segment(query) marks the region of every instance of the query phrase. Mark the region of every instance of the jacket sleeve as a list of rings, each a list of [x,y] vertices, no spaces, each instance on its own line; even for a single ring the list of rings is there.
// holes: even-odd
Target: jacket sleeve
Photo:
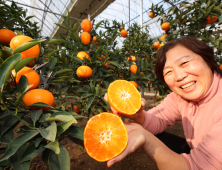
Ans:
[[[222,147],[221,143],[222,139],[222,119],[220,118],[218,122],[214,124],[213,128],[212,129],[206,136],[200,144],[195,148],[191,150],[190,154],[187,154],[183,153],[182,155],[187,161],[190,167],[190,170],[201,170],[199,169],[206,170],[217,170],[222,169]]]
[[[145,116],[145,120],[143,126],[146,129],[155,135],[160,133],[164,131],[167,127],[175,124],[177,122],[175,121],[181,120],[181,115],[179,111],[179,103],[181,99],[179,96],[174,93],[170,93],[159,105],[153,108],[148,111],[144,111]]]

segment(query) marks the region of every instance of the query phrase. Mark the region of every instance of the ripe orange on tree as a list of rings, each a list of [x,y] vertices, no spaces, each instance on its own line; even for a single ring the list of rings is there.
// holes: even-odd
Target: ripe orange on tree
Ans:
[[[160,46],[160,42],[155,42],[153,45],[154,49],[156,49],[157,50]]]
[[[137,61],[136,57],[134,56],[130,59],[133,61]]]
[[[79,106],[75,106],[74,105],[73,110],[78,114],[80,110]]]
[[[84,130],[84,144],[86,151],[90,157],[100,162],[104,162],[109,160],[115,157],[121,153],[126,147],[128,142],[128,135],[127,130],[120,117],[111,113],[103,112],[90,118]]]
[[[108,65],[111,63],[108,62],[107,61],[105,65],[108,69]]]
[[[83,78],[87,78],[91,77],[92,73],[93,73],[91,68],[88,66],[81,66],[77,68],[76,73],[78,77]]]
[[[32,69],[28,67],[23,67],[22,69],[17,72],[16,77],[16,84],[18,85],[20,79],[22,75],[25,75],[28,80],[28,85],[33,85],[29,90],[35,89],[37,86],[38,88],[38,86],[40,82],[40,77],[37,72]]]
[[[134,81],[128,81],[136,87],[136,89],[138,89],[138,84]]]
[[[220,70],[222,70],[222,64],[219,66]]]
[[[159,47],[165,46],[164,45],[164,43],[161,43]]]
[[[17,35],[19,36],[15,36],[14,39],[13,37],[10,43],[10,47],[14,50],[19,46],[29,41],[34,40],[31,37],[23,35]],[[26,58],[31,57],[38,57],[38,56],[40,52],[40,48],[38,44],[34,46],[29,49],[22,52],[20,53],[23,54]]]
[[[121,34],[122,37],[126,37],[128,32],[127,31],[123,29],[120,34]]]
[[[96,41],[96,36],[94,36],[93,39],[93,41]]]
[[[85,44],[86,45],[90,44],[91,40],[91,35],[87,32],[82,32],[81,35],[81,42]]]
[[[167,31],[170,29],[170,23],[169,22],[165,22],[161,25],[161,29]]]
[[[84,19],[81,23],[81,28],[84,32],[88,32],[92,30],[93,26],[91,21],[87,19]]]
[[[148,80],[148,84],[151,84],[150,80],[149,82]]]
[[[127,57],[129,58],[126,60],[131,61],[131,57]]]
[[[0,42],[4,43],[9,44],[12,38],[16,36],[16,34],[12,31],[8,29],[0,29]]]
[[[120,31],[125,28],[121,27],[119,29]]]
[[[109,104],[115,109],[119,112],[127,115],[131,115],[134,114],[140,109],[141,105],[141,96],[139,92],[134,85],[129,82],[130,81],[122,80],[116,80],[110,84],[107,91],[107,95]]]
[[[23,95],[23,101],[25,102],[23,103],[24,107],[27,106],[29,106],[35,103],[38,103],[39,102],[47,104],[51,106],[55,106],[54,102],[55,100],[55,99],[52,93],[47,90],[41,89],[35,89],[31,90],[25,93],[24,97]],[[30,110],[36,110],[41,109],[46,110],[50,108],[45,107],[29,107]],[[24,103],[26,104],[24,105]]]
[[[103,60],[106,59],[106,56],[102,55],[102,57],[98,57],[99,60]]]
[[[149,15],[150,18],[154,18],[155,16],[153,12],[150,12]]]
[[[169,35],[167,34],[165,34],[161,36],[160,40],[162,40]]]
[[[81,59],[81,60],[85,60],[83,59],[84,57],[90,60],[91,59],[89,55],[85,52],[84,51],[80,51],[77,55],[77,57]]]
[[[136,74],[138,67],[136,64],[132,64],[134,65],[131,65],[130,69],[131,73]],[[140,72],[140,71],[139,70],[139,72]]]
[[[153,61],[153,56],[152,57],[151,55],[150,60]]]
[[[216,22],[218,17],[217,16],[213,16],[213,17],[212,19],[210,15],[205,19],[209,20],[205,23],[205,25],[212,24]]]

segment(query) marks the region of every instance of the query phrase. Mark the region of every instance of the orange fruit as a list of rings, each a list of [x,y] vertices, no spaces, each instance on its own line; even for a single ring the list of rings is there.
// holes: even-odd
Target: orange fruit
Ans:
[[[80,51],[77,55],[77,57],[81,59],[81,60],[85,60],[83,58],[85,57],[90,60],[91,59],[89,55],[85,52],[84,51]]]
[[[33,85],[29,90],[35,89],[35,88],[39,86],[40,81],[40,77],[37,72],[30,68],[25,66],[26,67],[24,67],[20,70],[17,72],[16,79],[16,84],[18,85],[20,79],[22,75],[25,75],[28,80],[28,85]]]
[[[219,67],[222,71],[222,63]]]
[[[151,84],[150,80],[149,82],[148,80],[148,84]]]
[[[127,31],[123,29],[121,32],[121,36],[124,37],[126,37],[128,32]]]
[[[87,32],[82,32],[81,35],[81,42],[85,44],[86,45],[90,44],[91,40],[91,35]]]
[[[138,67],[138,66],[134,64],[132,65],[131,65],[130,69],[131,73],[136,74]]]
[[[151,55],[150,60],[153,61],[153,56],[152,57]]]
[[[136,57],[134,56],[130,59],[133,61],[137,61]]]
[[[164,43],[162,43],[161,42],[160,47],[164,46]]]
[[[17,35],[19,36],[15,36],[14,39],[13,37],[10,43],[10,47],[14,50],[19,46],[29,41],[34,40],[31,37],[23,35]],[[38,56],[40,52],[40,48],[38,44],[34,46],[29,49],[22,52],[21,51],[21,55],[24,55],[24,58],[33,57],[38,57]]]
[[[170,23],[168,22],[166,22],[161,25],[161,29],[167,31],[170,29]]]
[[[131,61],[131,57],[127,57],[129,58],[126,60]]]
[[[120,117],[111,113],[103,112],[97,115],[96,115],[89,119],[84,130],[84,144],[86,151],[90,157],[100,162],[104,162],[109,160],[115,157],[121,153],[126,147],[128,142],[128,134],[127,130]]]
[[[149,15],[150,18],[154,18],[155,16],[153,12],[150,12]]]
[[[98,57],[99,60],[103,60],[106,59],[106,56],[102,55],[102,57]]]
[[[138,89],[138,84],[134,81],[128,81],[136,87],[136,89]]]
[[[153,46],[155,48],[153,49],[158,49],[160,46],[160,42],[155,42]]]
[[[205,19],[209,20],[205,23],[205,25],[212,24],[216,22],[218,17],[216,16],[215,15],[212,19],[210,15]]]
[[[124,27],[120,27],[119,30],[121,31],[123,28]]]
[[[96,36],[94,36],[93,39],[93,41],[96,41]]]
[[[141,105],[141,96],[135,86],[128,81],[124,80],[116,80],[110,84],[107,91],[107,95],[109,104],[115,109],[119,112],[123,114],[130,115],[134,114],[140,109]]]
[[[23,99],[24,103],[23,104],[25,108],[24,102],[27,105],[25,106],[29,106],[35,103],[40,102],[47,104],[51,106],[55,106],[54,102],[55,100],[55,99],[52,93],[47,90],[41,89],[35,89],[31,90],[25,93],[25,96],[24,94]],[[46,110],[50,108],[45,107],[29,107],[30,110],[36,110],[41,109]]]
[[[169,35],[167,34],[165,34],[161,36],[160,40],[162,40],[167,36]]]
[[[78,77],[83,78],[87,78],[91,77],[92,73],[93,73],[91,68],[88,66],[80,66],[79,68],[78,66],[76,73]]]
[[[12,38],[16,36],[16,34],[12,31],[8,29],[0,29],[0,42],[4,43],[9,44]]]
[[[108,67],[108,65],[111,63],[107,62],[106,62],[105,66]]]
[[[9,82],[14,88],[15,86],[14,85],[14,78],[16,81],[15,77],[16,79],[16,73],[14,68],[11,72],[11,73],[13,77],[13,79],[11,78],[10,77],[10,82]]]
[[[87,19],[84,19],[81,23],[81,28],[84,32],[88,32],[92,30],[93,26],[91,21]]]
[[[77,114],[79,113],[80,109],[78,106],[74,106],[73,109]]]

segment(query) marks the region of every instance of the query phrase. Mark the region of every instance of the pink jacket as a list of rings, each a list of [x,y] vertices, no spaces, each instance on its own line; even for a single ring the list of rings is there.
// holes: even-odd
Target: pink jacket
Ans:
[[[191,170],[197,170],[201,169],[206,170],[222,170],[222,78],[215,73],[213,81],[211,86],[209,90],[203,98],[198,102],[190,102],[182,98],[178,95],[172,92],[156,107],[148,111],[144,111],[145,113],[145,121],[143,127],[152,133],[157,134],[162,132],[169,126],[173,125],[177,120],[182,120],[183,127],[185,136],[189,146],[190,146],[191,150],[190,154],[182,154],[187,161],[189,165]]]

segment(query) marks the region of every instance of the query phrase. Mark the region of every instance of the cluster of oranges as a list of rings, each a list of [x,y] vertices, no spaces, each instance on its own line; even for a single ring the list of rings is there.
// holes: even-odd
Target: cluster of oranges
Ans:
[[[52,93],[46,90],[42,89],[35,89],[39,86],[40,82],[40,77],[36,71],[29,67],[25,66],[16,73],[14,68],[11,72],[13,77],[9,83],[13,86],[15,87],[14,81],[14,79],[17,86],[22,75],[26,76],[26,77],[28,81],[28,85],[32,85],[23,97],[23,103],[24,107],[27,106],[31,105],[38,102],[44,103],[49,105],[55,107],[55,102],[54,104],[55,99]],[[14,50],[19,46],[29,41],[33,40],[31,37],[23,35],[17,35],[12,31],[8,29],[0,29],[0,42],[7,44],[9,44],[12,49]],[[31,57],[38,57],[40,53],[40,48],[38,44],[20,53],[22,58],[23,59]],[[50,108],[41,107],[43,108],[37,107],[29,107],[30,110],[41,109],[46,110]],[[34,66],[34,59],[32,62],[28,63],[29,66]]]
[[[93,26],[92,22],[90,20],[86,19],[84,19],[81,23],[81,28],[83,31],[81,34],[81,42],[85,44],[86,45],[90,44],[91,40],[91,36],[89,32],[90,31],[92,30]]]

